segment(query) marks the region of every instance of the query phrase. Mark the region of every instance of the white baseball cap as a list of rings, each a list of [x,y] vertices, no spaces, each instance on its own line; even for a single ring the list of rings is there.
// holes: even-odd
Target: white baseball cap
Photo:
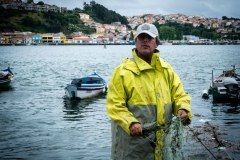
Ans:
[[[158,45],[160,43],[158,31],[156,27],[155,26],[155,25],[149,23],[145,23],[140,25],[139,25],[137,29],[137,33],[135,37],[135,40],[140,34],[145,33],[152,37],[152,38],[156,38],[157,40]]]

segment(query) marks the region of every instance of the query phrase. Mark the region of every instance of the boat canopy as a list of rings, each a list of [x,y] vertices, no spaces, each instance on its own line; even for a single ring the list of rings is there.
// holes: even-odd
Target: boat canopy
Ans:
[[[71,84],[73,84],[79,87],[82,85],[80,84],[105,84],[104,80],[102,78],[95,76],[90,77],[92,76],[88,77],[86,77],[75,79],[72,80]]]

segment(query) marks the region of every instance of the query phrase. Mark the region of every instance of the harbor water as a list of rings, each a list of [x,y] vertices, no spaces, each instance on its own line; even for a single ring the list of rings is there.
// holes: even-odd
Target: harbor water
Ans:
[[[2,70],[10,66],[14,74],[14,80],[9,90],[0,91],[0,159],[29,159],[40,160],[45,159],[68,160],[106,160],[110,159],[111,151],[111,135],[110,124],[111,122],[106,113],[105,104],[106,99],[105,95],[86,100],[75,100],[71,101],[64,97],[64,87],[74,78],[78,78],[90,74],[95,71],[100,75],[108,82],[115,67],[119,65],[124,58],[130,56],[133,45],[110,45],[105,47],[101,45],[85,45],[63,46],[55,45],[57,46],[0,46],[0,65]],[[232,64],[240,68],[240,45],[161,45],[157,47],[159,48],[161,57],[168,61],[179,75],[184,85],[185,90],[190,94],[192,101],[191,103],[193,115],[193,121],[189,127],[193,129],[201,127],[207,123],[217,127],[219,133],[222,141],[231,143],[236,148],[229,150],[226,145],[223,151],[228,159],[240,159],[240,105],[232,106],[229,104],[213,104],[211,99],[205,100],[201,98],[202,91],[208,88],[211,81],[211,74],[212,68],[230,68]],[[184,146],[183,150],[185,159],[209,159],[205,157],[210,157],[214,158],[197,140],[191,139],[192,144],[186,141],[188,145]],[[187,129],[186,125],[183,130]]]

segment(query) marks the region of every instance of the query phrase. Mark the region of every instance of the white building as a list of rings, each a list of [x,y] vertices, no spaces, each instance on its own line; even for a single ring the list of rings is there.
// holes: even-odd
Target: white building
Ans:
[[[199,37],[194,35],[183,35],[183,40],[184,40],[188,42],[195,43],[195,42],[199,42]]]

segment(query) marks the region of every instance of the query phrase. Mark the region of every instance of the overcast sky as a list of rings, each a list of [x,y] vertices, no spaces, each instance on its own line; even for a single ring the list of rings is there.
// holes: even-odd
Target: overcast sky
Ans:
[[[167,14],[182,13],[189,16],[191,15],[196,16],[202,16],[208,18],[222,18],[222,16],[232,17],[236,18],[240,18],[240,10],[239,12],[240,4],[240,0],[95,0],[95,2],[102,5],[108,9],[116,12],[123,16],[130,16],[146,14],[161,14],[165,15]],[[34,0],[35,3],[42,1],[47,4],[56,5],[62,7],[66,7],[70,9],[78,8],[83,9],[83,3],[85,2],[89,4],[90,0]]]

